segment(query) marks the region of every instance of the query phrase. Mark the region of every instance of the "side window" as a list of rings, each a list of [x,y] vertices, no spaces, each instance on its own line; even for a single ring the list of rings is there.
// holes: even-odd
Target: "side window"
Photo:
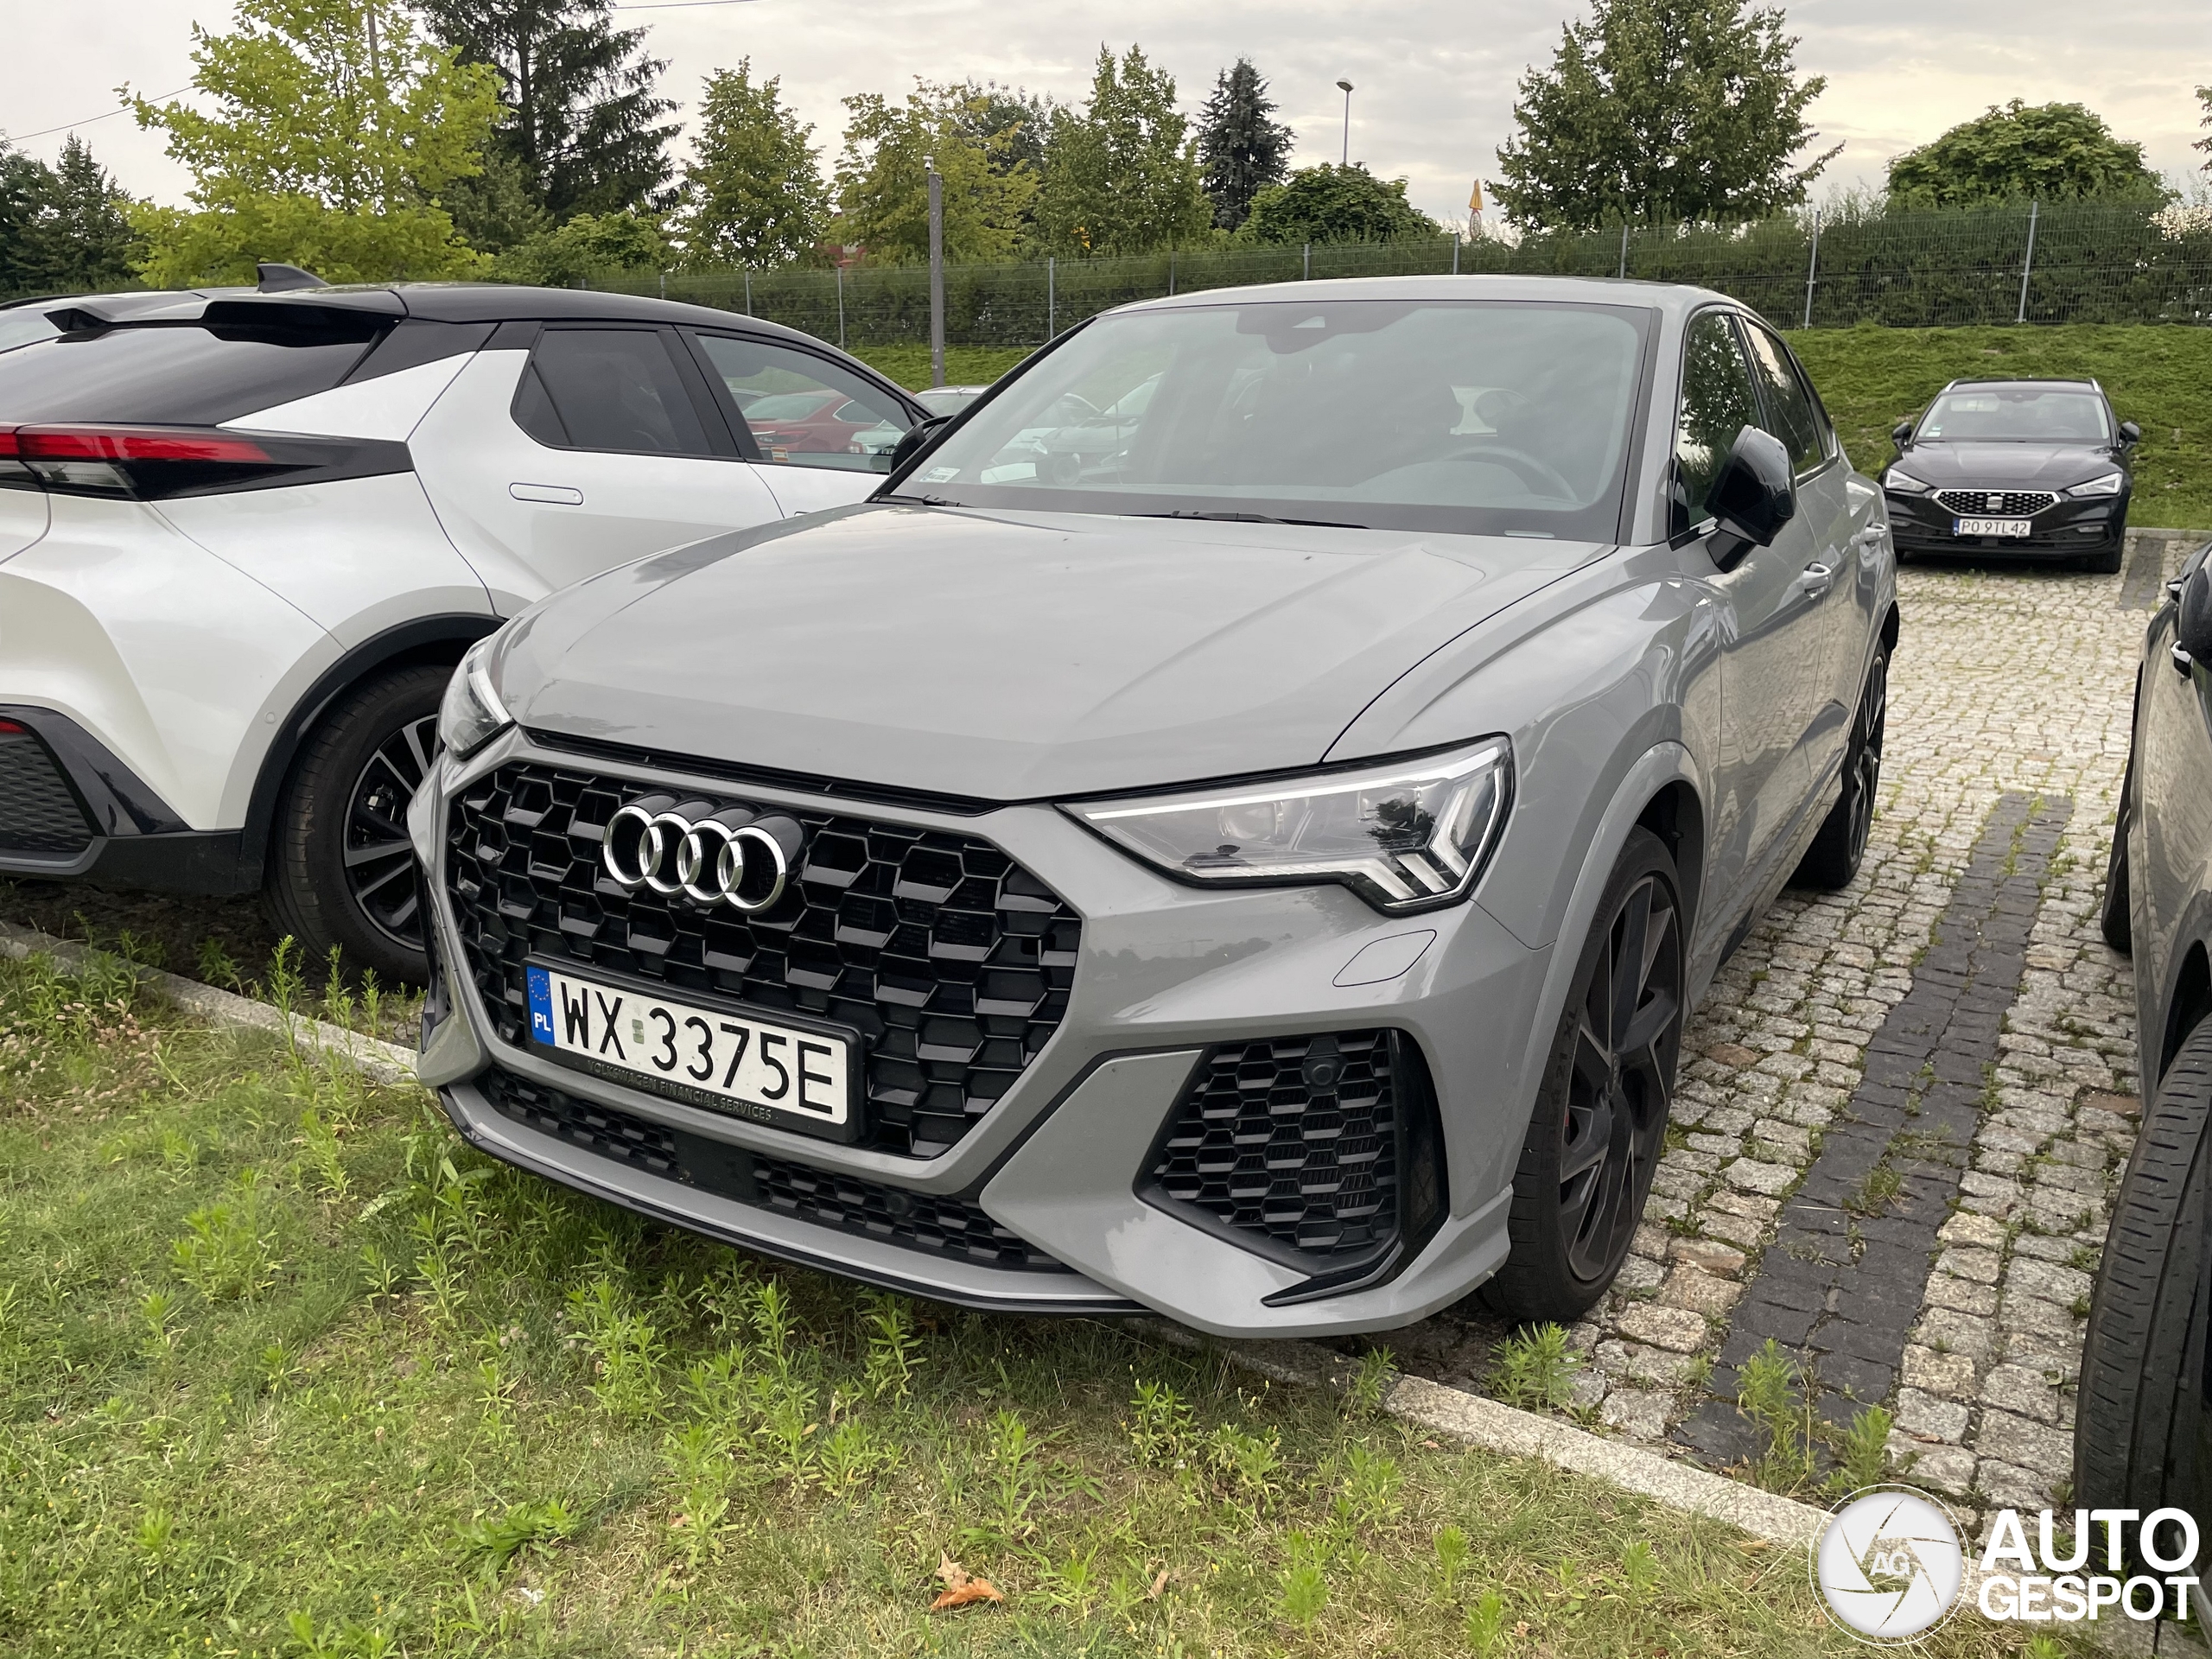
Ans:
[[[1713,516],[1706,505],[1708,493],[1738,435],[1746,425],[1759,425],[1759,407],[1733,325],[1726,314],[1712,310],[1693,319],[1686,335],[1681,402],[1675,442],[1675,528],[1677,533],[1707,522]]]
[[[1768,418],[1762,423],[1784,444],[1790,454],[1794,470],[1801,475],[1821,466],[1827,460],[1828,451],[1816,406],[1784,346],[1769,330],[1753,323],[1745,327],[1754,370],[1763,391]]]
[[[904,405],[859,376],[824,359],[779,344],[734,336],[703,334],[696,336],[714,373],[726,387],[759,448],[760,459],[772,463],[887,473],[892,450],[912,422]]]
[[[704,455],[713,453],[702,424],[670,353],[668,337],[652,329],[548,328],[540,337],[518,391],[512,411],[518,425],[536,441],[551,447],[633,454]]]

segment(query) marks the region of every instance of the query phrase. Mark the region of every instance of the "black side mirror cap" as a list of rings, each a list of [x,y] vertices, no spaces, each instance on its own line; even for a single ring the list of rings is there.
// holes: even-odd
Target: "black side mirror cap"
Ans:
[[[2124,444],[2132,446],[2140,442],[2142,433],[2139,424],[2131,420],[2120,423],[2119,432]]]
[[[2212,668],[2212,569],[2201,563],[2181,582],[2175,644],[2195,661]]]
[[[1796,514],[1795,478],[1788,450],[1778,438],[1759,428],[1746,425],[1739,432],[1704,502],[1719,528],[1709,549],[1717,567],[1730,569],[1753,547],[1769,545]]]
[[[922,420],[908,429],[900,438],[891,452],[891,472],[897,473],[926,445],[931,442],[951,419],[951,416],[937,416]]]
[[[1910,419],[1897,423],[1892,429],[1891,433],[1895,445],[1900,452],[1909,448],[1915,425]]]

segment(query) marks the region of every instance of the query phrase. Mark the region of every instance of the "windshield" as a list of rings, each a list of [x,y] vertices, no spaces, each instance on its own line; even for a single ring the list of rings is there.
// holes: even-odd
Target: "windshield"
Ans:
[[[2105,443],[2109,440],[2102,397],[2082,388],[2042,385],[1980,385],[1947,391],[1936,400],[1914,435],[1916,442],[1994,442]]]
[[[967,417],[897,493],[952,505],[1141,515],[1271,518],[1367,527],[1609,539],[1616,531],[1648,310],[1607,305],[1376,300],[1205,304],[1109,315],[1078,333]]]

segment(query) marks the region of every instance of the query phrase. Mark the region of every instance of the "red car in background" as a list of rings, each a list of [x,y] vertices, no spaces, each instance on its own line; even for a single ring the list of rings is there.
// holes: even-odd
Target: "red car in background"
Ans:
[[[769,393],[742,405],[745,418],[761,449],[774,457],[774,452],[847,454],[855,434],[882,423],[880,413],[835,390],[817,390]]]

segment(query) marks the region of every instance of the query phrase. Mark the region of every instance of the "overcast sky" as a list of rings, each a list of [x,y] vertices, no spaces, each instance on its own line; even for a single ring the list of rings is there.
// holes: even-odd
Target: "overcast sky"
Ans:
[[[1548,60],[1565,18],[1583,14],[1584,0],[1493,0],[1483,7],[1429,0],[1318,4],[1310,0],[1124,0],[1111,8],[953,0],[747,0],[743,3],[625,9],[627,23],[649,25],[651,51],[670,61],[663,87],[690,115],[702,75],[750,54],[757,74],[777,74],[830,162],[842,130],[839,98],[859,90],[902,95],[913,79],[994,79],[1072,99],[1084,93],[1101,41],[1121,49],[1134,40],[1177,78],[1184,107],[1194,110],[1222,65],[1249,54],[1269,80],[1305,162],[1336,159],[1342,141],[1340,78],[1352,80],[1351,155],[1384,176],[1408,176],[1415,204],[1442,219],[1464,218],[1470,179],[1496,175],[1495,148],[1509,134],[1515,83],[1529,63]],[[2191,89],[2212,80],[2212,5],[2186,0],[1798,0],[1787,7],[1801,70],[1829,79],[1812,111],[1824,143],[1845,143],[1829,182],[1879,184],[1885,160],[1998,101],[2079,99],[2100,112],[2120,135],[2144,143],[2152,165],[2177,175],[2205,159],[2190,150],[2201,111]],[[90,120],[113,107],[119,83],[158,97],[190,82],[189,25],[227,26],[229,0],[0,0],[0,130],[50,159],[71,123],[132,193],[181,200],[188,178],[127,115]]]

